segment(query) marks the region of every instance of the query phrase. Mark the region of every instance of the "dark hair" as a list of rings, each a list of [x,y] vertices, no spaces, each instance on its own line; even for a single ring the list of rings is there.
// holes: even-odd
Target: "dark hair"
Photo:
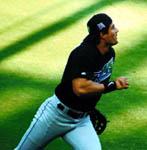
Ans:
[[[111,23],[112,23],[112,19],[107,15],[102,13],[100,14],[95,15],[87,22],[87,26],[89,34],[84,40],[86,42],[95,42],[93,43],[98,44],[100,41],[100,32],[104,33],[102,34],[107,34]]]
[[[99,32],[99,33],[91,35],[92,34],[87,35],[85,39],[82,41],[87,42],[88,42],[96,44],[96,45],[100,43],[100,32],[104,33],[102,34],[107,34],[109,29],[108,27],[107,29],[103,29],[105,30]]]

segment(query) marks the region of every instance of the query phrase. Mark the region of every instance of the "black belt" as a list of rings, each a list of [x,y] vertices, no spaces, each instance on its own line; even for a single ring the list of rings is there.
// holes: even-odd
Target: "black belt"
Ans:
[[[88,113],[86,112],[76,112],[72,110],[69,108],[66,113],[68,115],[75,119],[84,117],[88,115]],[[65,108],[65,106],[63,106],[60,102],[57,106],[60,110],[64,111],[66,109],[68,108]]]

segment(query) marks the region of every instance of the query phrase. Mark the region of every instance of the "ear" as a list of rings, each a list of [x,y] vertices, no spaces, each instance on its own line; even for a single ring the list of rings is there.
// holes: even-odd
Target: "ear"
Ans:
[[[105,39],[107,34],[105,34],[102,32],[100,32],[100,39]]]

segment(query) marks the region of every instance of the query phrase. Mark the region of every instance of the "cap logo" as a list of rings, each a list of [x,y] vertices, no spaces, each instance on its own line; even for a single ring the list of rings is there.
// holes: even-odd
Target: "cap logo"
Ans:
[[[106,27],[102,22],[98,24],[97,25],[99,29],[100,30],[101,30]]]

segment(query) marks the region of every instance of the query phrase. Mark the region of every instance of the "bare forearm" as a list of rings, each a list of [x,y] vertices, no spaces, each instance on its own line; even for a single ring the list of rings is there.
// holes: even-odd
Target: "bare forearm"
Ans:
[[[87,80],[87,85],[83,85],[81,88],[81,93],[84,94],[88,94],[98,92],[103,92],[104,90],[104,85],[96,82],[94,82],[90,80],[88,82]]]
[[[107,93],[112,91],[115,90],[127,89],[129,86],[129,84],[127,78],[123,77],[118,77],[120,78],[114,79],[116,80],[110,83],[109,81],[107,85],[106,85],[92,81],[93,80],[88,80],[84,78],[79,78],[73,79],[72,84],[73,90],[76,95],[81,96],[79,95],[84,95],[98,92],[101,93]]]
[[[79,96],[79,95],[92,94],[90,93],[103,92],[104,90],[104,85],[96,82],[90,81],[92,80],[83,79],[79,79],[79,80],[77,79],[75,80],[73,80],[73,90],[75,94]]]

